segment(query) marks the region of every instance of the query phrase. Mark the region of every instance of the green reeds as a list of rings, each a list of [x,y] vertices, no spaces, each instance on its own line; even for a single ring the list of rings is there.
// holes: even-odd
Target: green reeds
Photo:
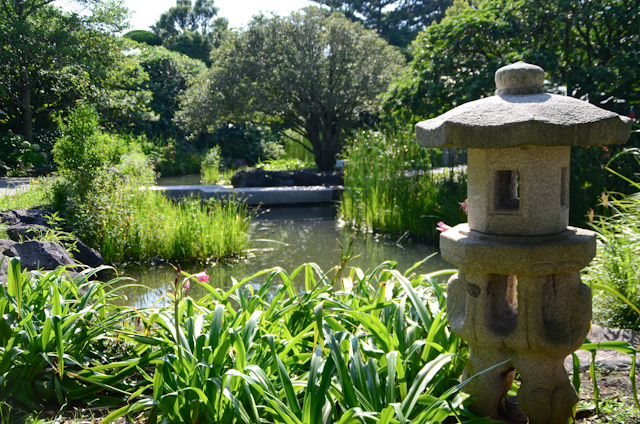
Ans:
[[[636,193],[625,196],[614,193],[604,194],[601,198],[603,208],[608,212],[609,216],[596,218],[591,226],[598,233],[598,254],[583,276],[584,281],[598,287],[596,294],[597,301],[594,301],[594,313],[596,322],[610,327],[640,329],[640,316],[637,305],[640,305],[640,182],[632,180],[607,167],[610,173],[628,183]],[[640,149],[630,149],[629,156],[634,155],[640,166]],[[626,298],[627,302],[621,301]]]
[[[466,199],[466,174],[447,169],[432,170],[427,150],[417,144],[411,131],[396,130],[387,132],[364,131],[359,133],[351,143],[347,151],[348,160],[345,170],[345,190],[340,210],[341,216],[351,227],[388,233],[409,233],[420,238],[435,239],[437,235],[436,226],[439,221],[443,221],[452,226],[466,221],[466,216],[459,204]]]
[[[81,210],[77,220],[81,225],[82,231],[79,238],[90,240],[93,247],[99,250],[107,263],[121,263],[125,261],[141,261],[159,257],[168,260],[198,261],[205,263],[246,252],[248,245],[248,231],[250,220],[246,207],[235,202],[224,204],[212,201],[203,203],[197,198],[186,199],[175,203],[168,199],[160,192],[141,189],[137,187],[124,186],[116,190],[113,195],[107,197],[98,195],[88,201],[86,206]]]

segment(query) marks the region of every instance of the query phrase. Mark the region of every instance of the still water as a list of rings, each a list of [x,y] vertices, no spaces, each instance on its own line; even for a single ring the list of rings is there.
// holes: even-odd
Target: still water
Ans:
[[[190,174],[186,175],[171,177],[164,177],[156,179],[156,186],[170,186],[193,185],[201,185],[201,174]]]
[[[314,262],[326,273],[340,262],[339,240],[346,249],[353,232],[340,226],[334,218],[334,209],[326,207],[305,207],[301,208],[279,208],[260,215],[252,223],[250,232],[251,250],[247,259],[233,263],[219,263],[211,266],[189,265],[184,267],[186,272],[195,273],[206,270],[210,277],[209,282],[212,286],[227,289],[232,286],[232,277],[239,281],[261,270],[279,266],[289,273],[302,264]],[[403,272],[417,262],[437,252],[436,246],[415,243],[402,239],[358,233],[354,243],[356,258],[348,265],[372,271],[376,266],[385,261],[397,261],[399,270]],[[171,264],[156,266],[130,266],[120,271],[122,275],[134,278],[141,287],[124,288],[120,293],[125,296],[119,303],[139,307],[146,307],[155,303],[170,289],[176,273]],[[436,255],[417,268],[417,273],[426,273],[442,269],[449,269],[453,267]],[[190,294],[196,300],[208,292],[195,284]],[[261,276],[250,283],[257,289],[267,276]],[[304,283],[302,276],[295,281],[302,287]]]

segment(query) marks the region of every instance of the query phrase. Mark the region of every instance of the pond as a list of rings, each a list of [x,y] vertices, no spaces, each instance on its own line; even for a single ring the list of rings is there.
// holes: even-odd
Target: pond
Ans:
[[[251,226],[250,234],[252,248],[247,259],[233,263],[220,263],[204,267],[200,265],[185,265],[185,272],[196,273],[205,269],[210,276],[209,282],[212,286],[227,289],[232,286],[232,277],[239,281],[261,270],[279,266],[289,273],[302,264],[314,262],[326,273],[340,262],[339,240],[346,249],[353,232],[340,226],[334,218],[335,210],[330,207],[300,207],[296,208],[274,208],[257,216]],[[384,261],[396,261],[401,272],[438,251],[436,246],[410,242],[407,238],[396,237],[392,238],[378,235],[357,233],[354,244],[356,257],[348,266],[371,271]],[[170,264],[155,266],[129,266],[121,270],[121,274],[135,279],[140,286],[123,289],[120,294],[126,296],[118,303],[140,307],[147,307],[155,303],[170,289],[177,273]],[[417,272],[426,273],[442,269],[449,269],[453,267],[436,255],[417,268]],[[196,300],[207,293],[202,287],[195,285],[190,294]],[[266,275],[250,282],[257,289],[265,281]],[[298,278],[294,281],[302,287],[304,283],[303,278]],[[166,303],[161,299],[160,304]]]
[[[201,174],[189,174],[185,175],[170,177],[166,177],[156,178],[156,186],[171,186],[194,185],[201,185]]]

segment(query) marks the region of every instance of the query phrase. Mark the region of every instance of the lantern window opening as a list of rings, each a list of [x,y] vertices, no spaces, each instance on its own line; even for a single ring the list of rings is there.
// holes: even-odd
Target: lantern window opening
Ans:
[[[497,211],[518,211],[520,208],[520,186],[521,184],[519,172],[516,170],[499,170],[495,172],[494,195],[494,209]]]
[[[515,330],[517,324],[518,306],[517,292],[518,280],[515,275],[489,274],[489,283],[487,286],[487,292],[489,313],[486,315],[489,321],[488,326],[493,332],[499,335],[505,336]]]

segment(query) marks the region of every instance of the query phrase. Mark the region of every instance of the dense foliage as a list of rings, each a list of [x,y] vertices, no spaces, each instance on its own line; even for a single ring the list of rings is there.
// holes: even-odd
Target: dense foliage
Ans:
[[[282,122],[309,141],[318,166],[322,170],[332,169],[343,142],[345,133],[356,125],[362,112],[377,110],[377,97],[384,91],[402,63],[401,55],[375,34],[337,14],[330,14],[318,8],[307,8],[288,17],[255,17],[246,30],[235,34],[218,51],[212,68],[187,92],[182,105],[181,117],[188,128],[194,131],[203,131],[217,123],[252,120],[265,123]]]
[[[638,41],[640,37],[640,7],[639,3],[620,0],[558,1],[538,0],[487,0],[473,3],[478,6],[461,9],[458,14],[426,29],[413,43],[413,59],[408,73],[398,81],[390,92],[386,107],[392,115],[406,108],[413,114],[425,117],[434,117],[462,103],[492,94],[495,88],[493,77],[498,68],[518,60],[523,60],[542,66],[548,74],[548,88],[588,100],[596,105],[628,114],[629,106],[640,102],[640,71],[635,64],[639,61]]]
[[[205,273],[190,275],[179,272],[161,300],[166,306],[138,308],[112,306],[118,280],[105,284],[88,280],[95,270],[87,270],[73,278],[66,276],[64,269],[30,275],[20,271],[19,258],[9,261],[9,283],[0,286],[0,394],[0,401],[31,411],[45,411],[61,417],[67,412],[90,403],[94,415],[106,410],[102,423],[126,416],[133,421],[176,423],[216,422],[249,424],[283,422],[299,424],[360,423],[367,420],[385,424],[394,422],[437,423],[472,419],[476,423],[490,423],[467,408],[474,400],[460,391],[466,382],[459,382],[469,349],[448,327],[444,309],[446,298],[442,287],[434,279],[453,271],[419,275],[414,271],[420,263],[401,274],[393,262],[385,262],[370,272],[346,267],[354,252],[343,250],[339,265],[326,274],[314,264],[301,265],[290,274],[279,268],[267,269],[239,281],[232,279],[228,289],[214,288]],[[584,344],[586,350],[609,347],[634,355],[638,352],[628,343],[612,342],[599,345]],[[197,301],[188,296],[190,288],[197,283],[209,293]],[[514,395],[519,388],[516,382],[509,393]]]
[[[150,31],[142,30],[135,30],[127,32],[123,36],[124,38],[128,38],[140,43],[144,43],[148,45],[154,46],[158,46],[162,45],[162,39],[157,35]]]
[[[32,141],[34,121],[39,120],[46,122],[53,111],[65,109],[86,93],[104,74],[118,53],[111,34],[125,30],[126,9],[117,1],[91,3],[88,14],[68,13],[53,5],[52,0],[6,0],[0,10],[0,109],[4,112],[3,125],[22,135],[26,141]]]
[[[218,47],[227,34],[228,22],[226,18],[216,18],[219,9],[214,6],[214,0],[196,0],[194,4],[189,0],[176,0],[176,5],[160,15],[159,20],[151,27],[161,39],[164,46],[170,50],[178,52],[195,59],[201,60],[207,64],[211,63],[210,56],[213,50]]]
[[[603,193],[601,203],[603,210],[609,214],[595,218],[592,225],[598,234],[598,254],[584,276],[585,281],[599,283],[611,288],[630,300],[632,304],[626,303],[610,291],[600,291],[594,304],[594,318],[597,322],[611,327],[640,329],[640,316],[632,305],[640,305],[640,184],[637,179],[631,180],[610,169],[618,179],[632,186],[633,194],[626,196],[615,193]],[[632,158],[638,168],[640,164],[640,150],[634,148]]]
[[[339,11],[353,21],[361,22],[368,28],[374,30],[384,39],[392,45],[402,48],[407,47],[415,38],[419,32],[434,22],[438,22],[443,18],[448,7],[452,4],[452,0],[375,0],[371,1],[359,0],[312,0],[316,2],[330,7],[332,11]]]

